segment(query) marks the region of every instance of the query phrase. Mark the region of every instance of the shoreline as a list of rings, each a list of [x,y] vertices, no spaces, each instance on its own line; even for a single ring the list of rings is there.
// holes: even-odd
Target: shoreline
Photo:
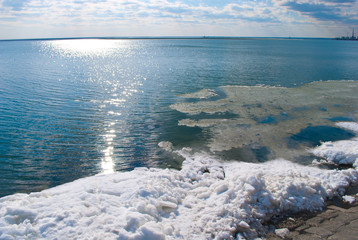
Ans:
[[[311,240],[320,239],[347,240],[358,239],[358,186],[353,186],[348,189],[345,196],[350,196],[355,198],[355,203],[350,203],[346,202],[341,198],[336,197],[328,201],[327,200],[327,205],[322,211],[314,212],[302,212],[291,215],[288,215],[271,221],[267,224],[269,228],[275,228],[275,231],[269,232],[266,236],[266,240],[271,240],[288,239],[286,240],[303,239]]]

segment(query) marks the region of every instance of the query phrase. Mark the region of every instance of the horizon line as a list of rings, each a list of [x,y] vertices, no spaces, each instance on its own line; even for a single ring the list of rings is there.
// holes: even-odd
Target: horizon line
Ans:
[[[202,36],[133,36],[111,37],[66,37],[44,38],[24,38],[4,39],[0,39],[0,41],[40,41],[63,40],[78,40],[92,39],[115,40],[159,40],[164,39],[162,40],[169,39],[167,40],[174,39],[172,40],[179,39],[177,40],[184,39],[182,40],[189,39],[230,39],[234,40],[257,39],[288,39],[286,40],[293,39],[333,39],[335,38],[317,37],[250,37],[228,36],[207,36]]]

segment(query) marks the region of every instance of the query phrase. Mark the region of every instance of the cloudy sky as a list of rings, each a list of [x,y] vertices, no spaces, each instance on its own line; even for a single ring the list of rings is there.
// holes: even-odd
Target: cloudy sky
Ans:
[[[27,38],[87,37],[152,36],[255,36],[262,37],[267,36],[280,37],[332,37],[350,34],[354,27],[358,33],[358,0],[228,0],[0,0],[0,39]]]

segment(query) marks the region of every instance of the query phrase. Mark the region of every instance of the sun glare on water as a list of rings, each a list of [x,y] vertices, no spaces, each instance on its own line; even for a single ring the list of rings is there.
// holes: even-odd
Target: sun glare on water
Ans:
[[[51,48],[62,54],[68,54],[78,56],[92,56],[90,55],[99,56],[104,56],[109,55],[115,52],[122,51],[127,51],[130,47],[130,42],[126,40],[117,40],[95,39],[72,39],[70,40],[60,40],[50,41],[46,43]]]
[[[103,140],[98,146],[98,150],[102,154],[99,165],[102,173],[114,173],[116,164],[121,161],[120,157],[116,156],[115,151],[120,151],[114,147],[117,145],[116,140],[123,132],[123,124],[119,124],[123,121],[122,112],[126,107],[125,104],[133,97],[132,95],[138,92],[138,87],[142,85],[142,79],[133,79],[127,76],[136,76],[132,73],[127,73],[123,70],[122,65],[114,65],[112,59],[120,58],[123,63],[133,54],[135,47],[133,41],[126,40],[88,39],[72,39],[68,40],[54,40],[41,42],[42,50],[56,59],[57,56],[60,63],[64,59],[72,61],[77,64],[83,63],[90,66],[89,71],[80,79],[71,79],[68,81],[82,81],[91,85],[95,85],[96,91],[101,92],[101,97],[89,100],[95,108],[100,108],[106,123],[104,125],[100,135]],[[71,65],[66,71],[76,71],[77,68],[73,69]]]
[[[107,148],[103,150],[103,153],[104,155],[101,160],[101,165],[102,171],[104,174],[113,173],[114,171],[114,165],[113,152],[114,148],[113,143],[113,139],[116,137],[115,130],[111,128],[116,124],[113,122],[109,124],[109,128],[106,135],[105,136],[105,140],[107,147]]]

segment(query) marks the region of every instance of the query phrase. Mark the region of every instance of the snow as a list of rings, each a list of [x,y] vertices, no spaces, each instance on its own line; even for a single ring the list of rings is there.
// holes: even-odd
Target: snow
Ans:
[[[171,142],[167,141],[163,141],[158,143],[158,147],[162,148],[167,151],[170,152],[173,150],[173,144]]]
[[[323,159],[321,162],[324,163],[324,162],[337,164],[340,165],[344,164],[345,165],[353,165],[354,167],[358,167],[358,137],[352,139],[333,142],[325,142],[320,145],[312,150],[313,154]],[[336,124],[339,127],[358,133],[358,123],[352,122],[340,122]]]
[[[354,132],[358,133],[358,123],[354,122],[339,122],[337,123],[336,124],[336,125],[342,128],[344,128],[348,130],[350,130]]]
[[[351,204],[355,203],[356,199],[354,196],[352,196],[346,195],[342,197],[344,201],[350,204]]]
[[[289,230],[290,229],[284,228],[280,229],[277,229],[275,230],[275,234],[283,239],[290,233]]]
[[[204,152],[194,153],[188,148],[176,152],[185,158],[181,170],[146,168],[138,168],[133,171],[94,176],[85,178],[40,192],[7,196],[0,199],[0,239],[56,239],[60,236],[64,239],[207,239],[238,239],[262,236],[267,230],[262,224],[273,216],[288,212],[295,212],[304,210],[313,211],[322,209],[327,198],[343,194],[348,185],[358,182],[358,173],[355,169],[339,170],[325,170],[314,167],[300,165],[281,159],[259,164],[239,162],[223,162]]]

